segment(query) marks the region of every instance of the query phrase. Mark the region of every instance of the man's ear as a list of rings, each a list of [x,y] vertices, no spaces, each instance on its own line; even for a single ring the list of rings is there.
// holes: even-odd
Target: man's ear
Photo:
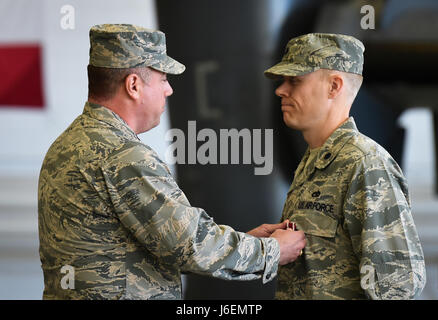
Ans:
[[[124,87],[127,94],[130,98],[136,100],[140,98],[140,93],[142,89],[141,83],[142,84],[141,78],[136,74],[134,73],[128,75],[125,79],[124,83]]]
[[[336,73],[333,73],[328,76],[329,86],[329,92],[328,97],[331,99],[333,99],[337,97],[343,87],[344,83],[342,76]]]

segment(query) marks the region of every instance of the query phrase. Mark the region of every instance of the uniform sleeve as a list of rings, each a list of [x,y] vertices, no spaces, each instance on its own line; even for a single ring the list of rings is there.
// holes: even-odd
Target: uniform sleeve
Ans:
[[[345,226],[349,231],[354,251],[360,261],[361,285],[370,299],[414,299],[420,295],[425,285],[426,277],[423,252],[411,213],[409,197],[406,180],[396,162],[390,158],[385,161],[380,158],[367,156],[358,161],[347,194],[344,207],[345,221]]]
[[[241,232],[237,232],[228,226],[216,224],[203,209],[191,206],[183,193],[170,175],[156,162],[138,162],[104,172],[106,182],[111,199],[121,222],[149,252],[160,259],[164,263],[180,266],[181,271],[208,275],[229,280],[250,280],[262,278],[264,284],[276,276],[279,259],[279,245],[276,239],[270,238],[257,238]]]

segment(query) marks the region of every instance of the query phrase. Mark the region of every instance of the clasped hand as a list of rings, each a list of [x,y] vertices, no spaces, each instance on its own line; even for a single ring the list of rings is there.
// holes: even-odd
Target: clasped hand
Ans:
[[[292,262],[296,260],[302,253],[302,251],[306,245],[305,235],[303,231],[293,231],[292,229],[288,228],[290,220],[286,220],[281,223],[277,224],[263,224],[258,227],[251,230],[246,233],[256,237],[270,237],[275,238],[278,242],[280,246],[280,259],[279,264],[284,265]]]

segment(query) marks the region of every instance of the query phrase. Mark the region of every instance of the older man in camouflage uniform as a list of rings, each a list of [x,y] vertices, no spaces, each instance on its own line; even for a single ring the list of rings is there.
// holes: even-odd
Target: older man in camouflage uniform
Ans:
[[[281,99],[284,122],[291,128],[300,130],[309,146],[297,169],[284,206],[283,217],[296,223],[298,229],[305,231],[307,243],[302,255],[294,262],[279,269],[276,299],[411,299],[419,296],[425,285],[425,267],[422,249],[412,217],[407,182],[400,168],[390,155],[374,141],[358,132],[353,118],[349,116],[349,111],[362,82],[362,75],[364,46],[358,39],[344,35],[315,33],[290,39],[281,62],[265,71],[266,76],[284,81],[275,91]]]
[[[305,244],[304,233],[284,230],[285,224],[263,225],[247,233],[237,232],[228,226],[216,224],[203,209],[192,207],[172,177],[168,168],[151,148],[141,142],[136,134],[149,130],[158,124],[168,95],[172,95],[172,89],[167,81],[166,73],[181,74],[186,67],[167,55],[164,33],[130,25],[98,25],[90,29],[89,98],[82,113],[51,146],[41,167],[38,197],[40,252],[45,284],[43,297],[49,299],[181,299],[181,272],[192,272],[232,280],[249,280],[262,278],[264,283],[276,277],[278,265],[294,261]]]

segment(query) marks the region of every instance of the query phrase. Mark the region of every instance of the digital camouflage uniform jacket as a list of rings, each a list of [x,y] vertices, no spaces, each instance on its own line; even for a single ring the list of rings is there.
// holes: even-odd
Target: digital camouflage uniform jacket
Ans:
[[[43,298],[48,299],[181,299],[181,272],[192,272],[232,280],[248,280],[261,278],[266,282],[276,277],[279,258],[279,244],[274,238],[257,238],[234,230],[230,227],[216,224],[203,209],[192,207],[172,177],[169,170],[152,149],[141,142],[136,135],[120,117],[105,107],[87,102],[83,112],[53,144],[47,153],[40,172],[38,197],[40,252],[45,284]],[[72,266],[75,283],[66,282],[65,277],[72,275],[61,269],[65,266]]]
[[[409,299],[417,297],[425,286],[426,277],[423,253],[411,213],[407,182],[397,164],[387,152],[374,141],[358,132],[354,121],[351,117],[332,134],[320,149],[315,160],[306,165],[309,154],[308,149],[297,169],[285,203],[282,219],[289,219],[297,224],[297,228],[305,232],[307,243],[302,256],[290,264],[279,268],[278,283],[276,299]]]

